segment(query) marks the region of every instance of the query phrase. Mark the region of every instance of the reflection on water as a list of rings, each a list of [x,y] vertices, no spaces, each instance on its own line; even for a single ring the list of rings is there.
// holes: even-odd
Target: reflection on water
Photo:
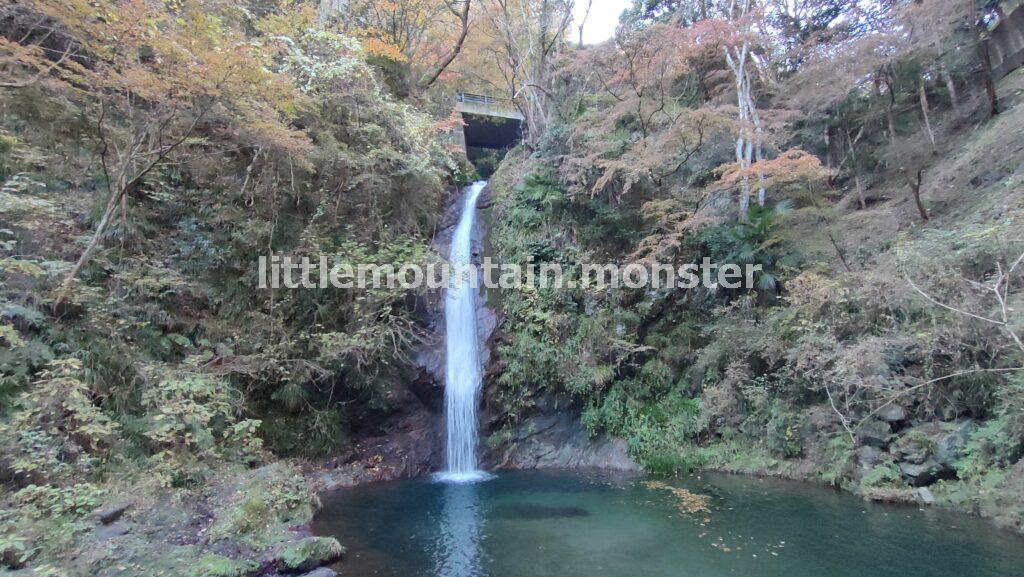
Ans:
[[[479,577],[483,576],[480,542],[482,519],[480,504],[479,486],[475,484],[456,483],[444,485],[443,505],[438,533],[437,543],[434,549],[434,563],[438,577]]]
[[[985,521],[941,510],[868,504],[856,497],[814,485],[726,476],[683,477],[664,481],[671,486],[711,498],[710,512],[683,513],[676,493],[649,487],[642,478],[566,473],[521,472],[501,474],[483,484],[450,484],[419,480],[375,484],[324,495],[324,507],[313,525],[316,534],[336,536],[348,549],[348,556],[334,567],[342,575],[378,577],[949,577],[1019,577],[1024,563],[1024,538],[995,530]]]
[[[497,507],[492,514],[495,519],[539,520],[590,516],[589,512],[581,507],[572,507],[546,506],[526,503]]]

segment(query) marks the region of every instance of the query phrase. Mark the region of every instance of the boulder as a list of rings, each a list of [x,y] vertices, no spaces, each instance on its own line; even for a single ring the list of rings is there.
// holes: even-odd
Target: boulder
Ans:
[[[875,419],[871,419],[861,424],[858,428],[856,432],[857,439],[860,445],[870,446],[880,448],[886,447],[889,443],[892,436],[891,428],[889,424],[883,421]]]
[[[279,571],[297,573],[309,572],[321,566],[332,562],[344,556],[345,550],[337,540],[331,537],[308,537],[292,543],[284,547],[276,557],[274,563]]]
[[[915,434],[901,437],[894,444],[892,448],[893,454],[898,461],[914,464],[921,464],[928,460],[934,453],[934,442],[930,439]]]
[[[299,577],[337,577],[337,573],[331,569],[325,567],[321,567],[311,572],[302,575]]]
[[[907,411],[902,407],[895,404],[889,404],[878,411],[875,416],[882,421],[889,423],[895,423],[907,420]]]
[[[876,447],[868,445],[860,447],[857,451],[858,464],[865,469],[871,469],[883,463],[887,460],[887,455],[883,451]]]
[[[929,485],[940,479],[954,477],[956,472],[934,459],[929,459],[920,464],[905,462],[899,463],[899,467],[905,479],[910,486],[919,487]]]
[[[937,442],[935,449],[935,459],[951,468],[955,468],[956,462],[963,457],[964,450],[971,434],[975,431],[976,425],[973,420],[966,420],[957,424],[955,429],[948,433]]]
[[[900,468],[909,483],[914,486],[921,486],[929,484],[939,479],[956,477],[956,464],[963,455],[968,439],[976,426],[973,421],[968,420],[958,423],[928,423],[911,429],[893,444],[892,453],[899,462]]]
[[[805,414],[804,422],[805,426],[804,437],[810,437],[820,433],[826,433],[839,430],[842,428],[841,420],[834,410],[827,405],[818,405],[808,409]],[[696,375],[703,376],[703,371],[692,371]],[[694,385],[697,391],[701,390],[698,383]]]
[[[870,488],[862,489],[860,494],[865,501],[880,503],[888,503],[912,505],[917,505],[921,503],[921,497],[917,491],[910,489],[886,487],[872,487]]]

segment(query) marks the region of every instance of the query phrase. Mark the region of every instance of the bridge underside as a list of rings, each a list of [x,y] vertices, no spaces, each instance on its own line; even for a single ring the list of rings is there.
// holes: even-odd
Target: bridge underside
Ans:
[[[466,146],[472,148],[507,149],[512,147],[520,140],[522,133],[522,121],[518,119],[498,116],[463,113],[465,142]]]

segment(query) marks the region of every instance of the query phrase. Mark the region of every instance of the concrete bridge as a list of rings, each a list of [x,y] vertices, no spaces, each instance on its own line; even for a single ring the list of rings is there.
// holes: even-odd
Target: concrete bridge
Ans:
[[[455,135],[456,143],[468,151],[470,147],[477,148],[506,149],[512,147],[520,140],[523,128],[524,116],[518,111],[510,100],[483,95],[460,92],[455,95],[455,108],[462,115],[465,125],[461,131],[457,130]]]

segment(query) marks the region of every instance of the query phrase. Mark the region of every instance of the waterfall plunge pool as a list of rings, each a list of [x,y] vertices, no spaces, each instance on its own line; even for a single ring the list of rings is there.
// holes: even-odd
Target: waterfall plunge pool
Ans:
[[[1024,564],[1024,537],[996,529],[986,521],[942,509],[869,504],[852,495],[807,483],[724,475],[705,475],[665,480],[602,473],[529,471],[498,474],[488,481],[474,484],[453,484],[421,479],[372,484],[324,495],[324,506],[313,525],[318,534],[336,536],[348,549],[347,557],[334,568],[342,575],[397,577],[830,577],[862,576],[881,577],[1008,577],[1020,575]]]

